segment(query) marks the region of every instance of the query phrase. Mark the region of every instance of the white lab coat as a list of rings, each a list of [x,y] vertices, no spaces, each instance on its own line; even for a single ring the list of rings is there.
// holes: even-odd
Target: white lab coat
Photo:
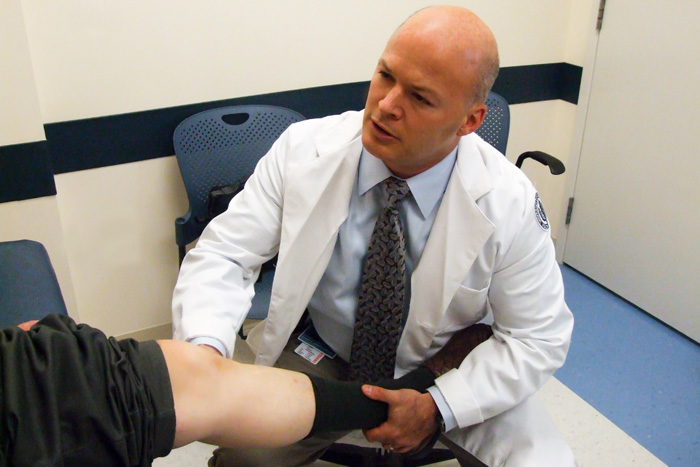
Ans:
[[[460,367],[442,376],[436,381],[461,427],[471,426],[511,408],[535,392],[565,360],[574,320],[564,301],[563,285],[549,232],[536,220],[534,188],[521,171],[474,133],[460,139],[457,160],[424,252],[411,278],[412,297],[407,321],[399,345],[395,371],[397,376],[411,370],[439,350],[454,332],[492,315],[495,335],[472,352]],[[303,313],[329,261],[341,224],[345,221],[362,147],[361,136],[362,111],[349,113],[293,124],[278,140],[257,167],[242,193],[232,201],[228,210],[210,223],[196,246],[185,258],[174,294],[173,311],[175,337],[182,340],[207,335],[223,341],[231,357],[237,330],[246,316],[260,264],[279,253],[268,318],[251,332],[248,340],[257,352],[256,363],[273,366]]]

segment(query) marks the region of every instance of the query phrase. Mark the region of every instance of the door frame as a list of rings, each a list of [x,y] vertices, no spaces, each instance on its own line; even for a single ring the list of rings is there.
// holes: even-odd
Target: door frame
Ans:
[[[568,234],[568,226],[565,222],[568,206],[568,200],[574,196],[583,141],[589,105],[590,95],[595,69],[595,64],[598,47],[600,31],[596,30],[598,8],[596,4],[594,9],[592,9],[588,19],[589,25],[588,31],[590,31],[586,43],[585,54],[573,133],[567,167],[567,172],[563,199],[560,206],[560,212],[562,221],[556,233],[556,239],[555,249],[557,262],[563,264]]]

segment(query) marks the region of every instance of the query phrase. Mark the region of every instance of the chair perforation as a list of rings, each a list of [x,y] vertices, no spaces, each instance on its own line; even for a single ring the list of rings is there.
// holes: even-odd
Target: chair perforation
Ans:
[[[486,102],[488,110],[484,120],[481,126],[476,132],[480,137],[500,151],[504,153],[506,148],[509,129],[508,125],[509,117],[509,112],[508,105],[503,98],[491,92]]]

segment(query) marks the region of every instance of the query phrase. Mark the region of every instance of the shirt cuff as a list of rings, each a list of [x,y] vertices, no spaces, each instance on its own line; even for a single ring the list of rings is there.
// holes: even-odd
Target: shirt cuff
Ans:
[[[442,416],[445,423],[445,431],[449,431],[457,427],[457,422],[455,417],[440,390],[437,386],[433,386],[427,389],[433,398]]]
[[[226,356],[227,352],[226,353],[226,348],[222,342],[218,339],[211,337],[202,336],[198,337],[195,337],[187,341],[195,345],[207,345],[212,347],[216,349],[222,356]]]

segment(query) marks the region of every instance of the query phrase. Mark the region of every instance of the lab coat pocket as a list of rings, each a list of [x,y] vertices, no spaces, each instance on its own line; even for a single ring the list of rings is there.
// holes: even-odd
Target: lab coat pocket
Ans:
[[[488,311],[488,293],[489,287],[487,283],[487,286],[478,290],[462,286],[458,288],[445,313],[439,322],[436,329],[436,335],[445,334],[452,334],[458,330],[469,326],[478,322],[485,317]]]

